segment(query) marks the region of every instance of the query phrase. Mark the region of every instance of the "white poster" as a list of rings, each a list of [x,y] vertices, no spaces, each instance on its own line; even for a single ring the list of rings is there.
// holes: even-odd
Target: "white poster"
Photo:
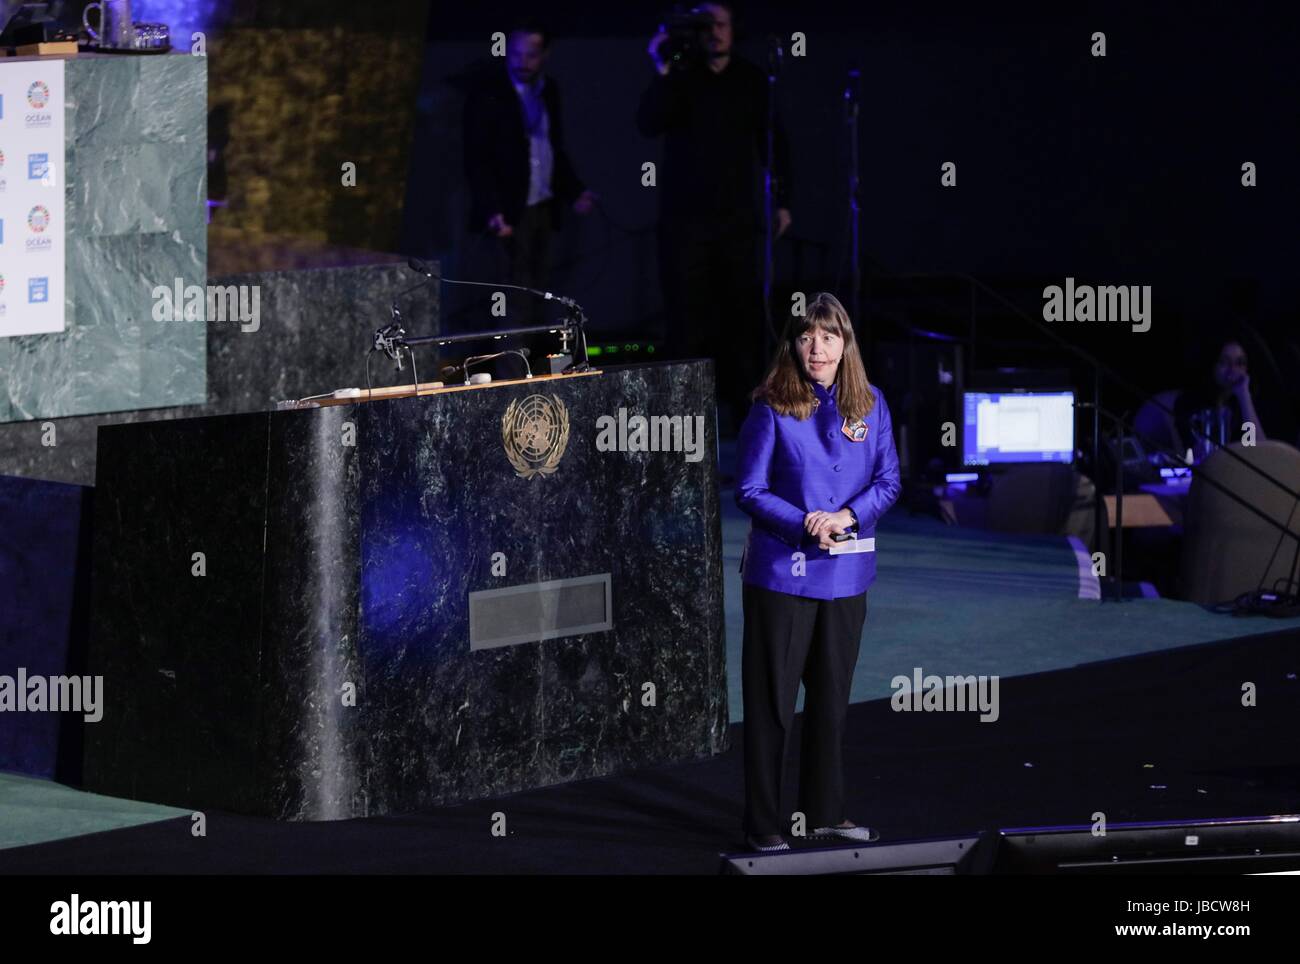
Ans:
[[[64,60],[58,59],[0,62],[0,337],[58,332],[65,330],[65,219]]]

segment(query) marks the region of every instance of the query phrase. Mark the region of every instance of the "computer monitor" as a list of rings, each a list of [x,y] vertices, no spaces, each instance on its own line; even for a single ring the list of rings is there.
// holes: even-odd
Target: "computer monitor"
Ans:
[[[963,466],[980,466],[1011,463],[1072,462],[1074,457],[1074,394],[1072,390],[1008,390],[965,391],[963,402]]]

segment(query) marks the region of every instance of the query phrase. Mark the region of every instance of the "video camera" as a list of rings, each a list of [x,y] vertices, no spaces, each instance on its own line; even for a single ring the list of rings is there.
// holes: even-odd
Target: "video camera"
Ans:
[[[659,49],[659,56],[662,62],[669,64],[672,68],[702,66],[708,62],[708,41],[711,34],[713,19],[711,13],[701,7],[685,9],[678,4],[665,21],[665,31],[668,36]]]

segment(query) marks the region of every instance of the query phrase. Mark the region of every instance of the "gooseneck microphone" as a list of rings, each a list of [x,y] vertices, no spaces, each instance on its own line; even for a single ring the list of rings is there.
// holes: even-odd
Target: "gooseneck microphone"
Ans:
[[[560,335],[562,354],[569,355],[571,340],[576,350],[561,374],[591,371],[584,328],[587,318],[582,308],[573,298],[547,291],[514,284],[470,281],[437,276],[431,265],[416,258],[409,258],[405,265],[422,277],[420,282],[400,292],[392,302],[390,323],[374,331],[371,350],[367,357],[367,378],[369,356],[377,352],[385,354],[396,362],[398,371],[402,370],[402,350],[410,354],[413,368],[415,364],[413,348],[424,345],[445,346],[458,343],[502,338],[514,335],[551,333]],[[551,323],[477,332],[467,332],[445,335],[407,335],[399,307],[399,300],[405,295],[432,282],[518,291],[564,306],[564,319]],[[527,350],[512,350],[470,359],[455,370],[464,370],[470,363],[500,357],[505,354],[517,354],[524,359],[528,378],[533,378]]]
[[[437,279],[443,283],[470,286],[486,287],[498,290],[514,290],[529,293],[544,300],[553,301],[572,309],[580,310],[580,306],[571,298],[548,291],[508,283],[482,282],[469,281],[442,277]],[[408,267],[419,273],[425,275],[427,279],[435,279],[432,269],[425,263],[414,258],[407,261]]]

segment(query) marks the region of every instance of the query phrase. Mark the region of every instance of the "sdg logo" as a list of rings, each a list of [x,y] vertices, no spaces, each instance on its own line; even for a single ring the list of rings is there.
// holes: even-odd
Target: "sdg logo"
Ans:
[[[49,293],[48,290],[48,277],[28,278],[28,303],[43,303],[48,302]]]
[[[43,179],[47,176],[49,168],[49,157],[47,153],[36,153],[28,155],[28,180],[39,180]]]
[[[40,109],[45,107],[49,99],[49,88],[44,82],[37,80],[30,85],[27,91],[27,99],[30,106],[35,109]]]
[[[52,113],[44,109],[50,101],[50,92],[48,87],[44,82],[34,81],[27,90],[27,100],[32,109],[25,114],[24,124],[27,129],[37,129],[50,127],[53,121]]]
[[[29,227],[33,232],[38,233],[44,232],[49,225],[50,221],[50,215],[48,209],[41,205],[36,205],[30,211],[27,219]]]

